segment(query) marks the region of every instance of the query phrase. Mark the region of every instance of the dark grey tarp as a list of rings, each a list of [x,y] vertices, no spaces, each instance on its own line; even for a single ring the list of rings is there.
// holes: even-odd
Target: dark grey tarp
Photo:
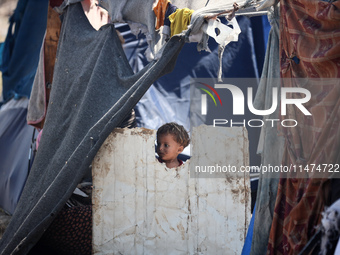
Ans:
[[[161,59],[152,62],[141,71],[134,74],[127,60],[113,25],[107,25],[98,31],[94,30],[85,16],[80,3],[67,7],[63,16],[63,22],[58,49],[51,95],[43,133],[37,154],[20,200],[17,206],[11,221],[0,243],[0,254],[4,255],[15,254],[26,254],[37,241],[62,207],[86,172],[96,153],[106,138],[131,110],[150,86],[157,78],[173,69],[178,54],[184,43],[184,37],[174,37],[168,42]]]

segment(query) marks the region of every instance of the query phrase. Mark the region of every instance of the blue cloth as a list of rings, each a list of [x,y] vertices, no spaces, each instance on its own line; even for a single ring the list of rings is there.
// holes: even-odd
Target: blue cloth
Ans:
[[[1,121],[0,130],[0,202],[0,207],[10,214],[13,214],[18,202],[29,172],[29,154],[32,138],[34,127],[27,125],[26,120],[27,108],[21,107],[14,107],[7,110],[0,110],[0,117]]]
[[[249,255],[251,251],[252,240],[253,234],[254,223],[255,217],[256,208],[256,204],[255,204],[252,217],[251,219],[247,233],[246,239],[242,250],[242,255]]]
[[[173,5],[170,3],[168,3],[168,5],[165,15],[164,22],[164,26],[169,26],[170,28],[170,23],[169,16],[177,10],[177,7]]]
[[[3,100],[6,102],[13,97],[17,99],[21,97],[29,97],[30,95],[37,66],[38,65],[40,49],[42,44],[46,28],[47,21],[48,1],[36,0],[19,0],[14,13],[10,18],[10,23],[6,39],[5,40],[0,68],[2,72],[3,84]]]

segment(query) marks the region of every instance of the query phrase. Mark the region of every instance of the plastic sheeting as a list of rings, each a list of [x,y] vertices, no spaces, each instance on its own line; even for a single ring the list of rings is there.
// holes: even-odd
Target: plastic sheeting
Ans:
[[[218,53],[218,46],[214,39],[210,38],[209,45],[211,52],[198,52],[196,43],[185,44],[179,55],[174,71],[171,73],[162,77],[155,82],[135,107],[138,126],[155,129],[167,122],[175,121],[182,125],[188,130],[190,130],[190,80],[193,78],[217,78],[219,66]],[[222,77],[235,78],[246,78],[259,77],[258,62],[262,71],[263,56],[265,49],[266,28],[267,24],[260,16],[256,18],[238,17],[238,21],[242,32],[239,36],[239,41],[230,43],[226,48],[223,57],[222,71],[223,71]],[[125,40],[124,49],[126,53],[130,64],[135,72],[140,70],[148,63],[144,54],[147,47],[146,39],[142,36],[136,38],[130,31],[128,25],[119,24],[115,27],[121,32]],[[260,157],[256,155],[256,151],[259,134],[259,129],[248,129],[250,144],[250,161],[251,165],[260,165]],[[251,27],[256,27],[256,35]],[[253,92],[257,89],[256,83]]]
[[[0,118],[1,122],[0,129],[0,160],[1,164],[0,169],[0,207],[10,214],[13,213],[21,194],[24,185],[29,172],[29,161],[30,149],[34,128],[26,124],[27,105],[28,101],[27,99],[15,100],[13,99],[2,106],[0,110]]]
[[[279,173],[268,173],[260,174],[256,203],[257,204],[256,215],[254,222],[254,230],[251,251],[252,255],[262,254],[266,253],[270,230],[273,217],[279,179]],[[272,26],[273,26],[269,36],[269,42],[261,80],[255,99],[255,109],[268,109],[272,104],[271,96],[273,87],[280,88],[279,45],[279,12],[278,7],[275,7],[275,11],[270,16]],[[261,131],[261,136],[258,151],[261,155],[262,159],[261,163],[264,165],[270,165],[277,166],[281,164],[284,147],[284,139],[281,135],[280,137],[277,128],[267,128],[263,127]],[[264,119],[279,119],[279,111],[277,110],[269,116],[264,116]]]

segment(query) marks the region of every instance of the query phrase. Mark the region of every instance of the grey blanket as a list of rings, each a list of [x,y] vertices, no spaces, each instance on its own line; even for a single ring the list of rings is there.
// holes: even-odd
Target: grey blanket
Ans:
[[[63,18],[63,22],[58,49],[51,95],[43,133],[36,158],[19,203],[8,227],[0,243],[0,255],[19,254],[26,254],[36,243],[62,207],[89,168],[94,156],[106,138],[131,110],[154,81],[163,74],[171,71],[174,66],[177,56],[184,43],[184,37],[173,37],[169,42],[160,60],[151,63],[138,73],[134,74],[128,63],[113,25],[107,25],[98,31],[94,30],[84,14],[80,2],[66,8]]]

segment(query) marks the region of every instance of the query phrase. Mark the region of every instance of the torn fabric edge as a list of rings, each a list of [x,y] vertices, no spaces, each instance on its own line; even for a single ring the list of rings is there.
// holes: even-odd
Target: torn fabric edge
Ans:
[[[188,28],[192,36],[203,32],[202,38],[198,43],[198,51],[204,50],[209,52],[208,43],[208,36],[213,37],[219,45],[219,60],[218,81],[222,83],[222,59],[225,48],[231,41],[238,42],[238,37],[241,32],[240,28],[237,21],[235,17],[234,17],[228,22],[233,28],[227,26],[220,22],[220,20],[212,19],[205,21],[206,17],[213,14],[217,14],[221,11],[221,7],[215,8],[203,8],[198,10],[194,12],[192,16],[191,23]],[[218,34],[214,31],[218,30],[220,32]],[[226,14],[221,16],[228,16]],[[224,8],[227,10],[227,7]],[[182,32],[185,33],[186,31]]]

